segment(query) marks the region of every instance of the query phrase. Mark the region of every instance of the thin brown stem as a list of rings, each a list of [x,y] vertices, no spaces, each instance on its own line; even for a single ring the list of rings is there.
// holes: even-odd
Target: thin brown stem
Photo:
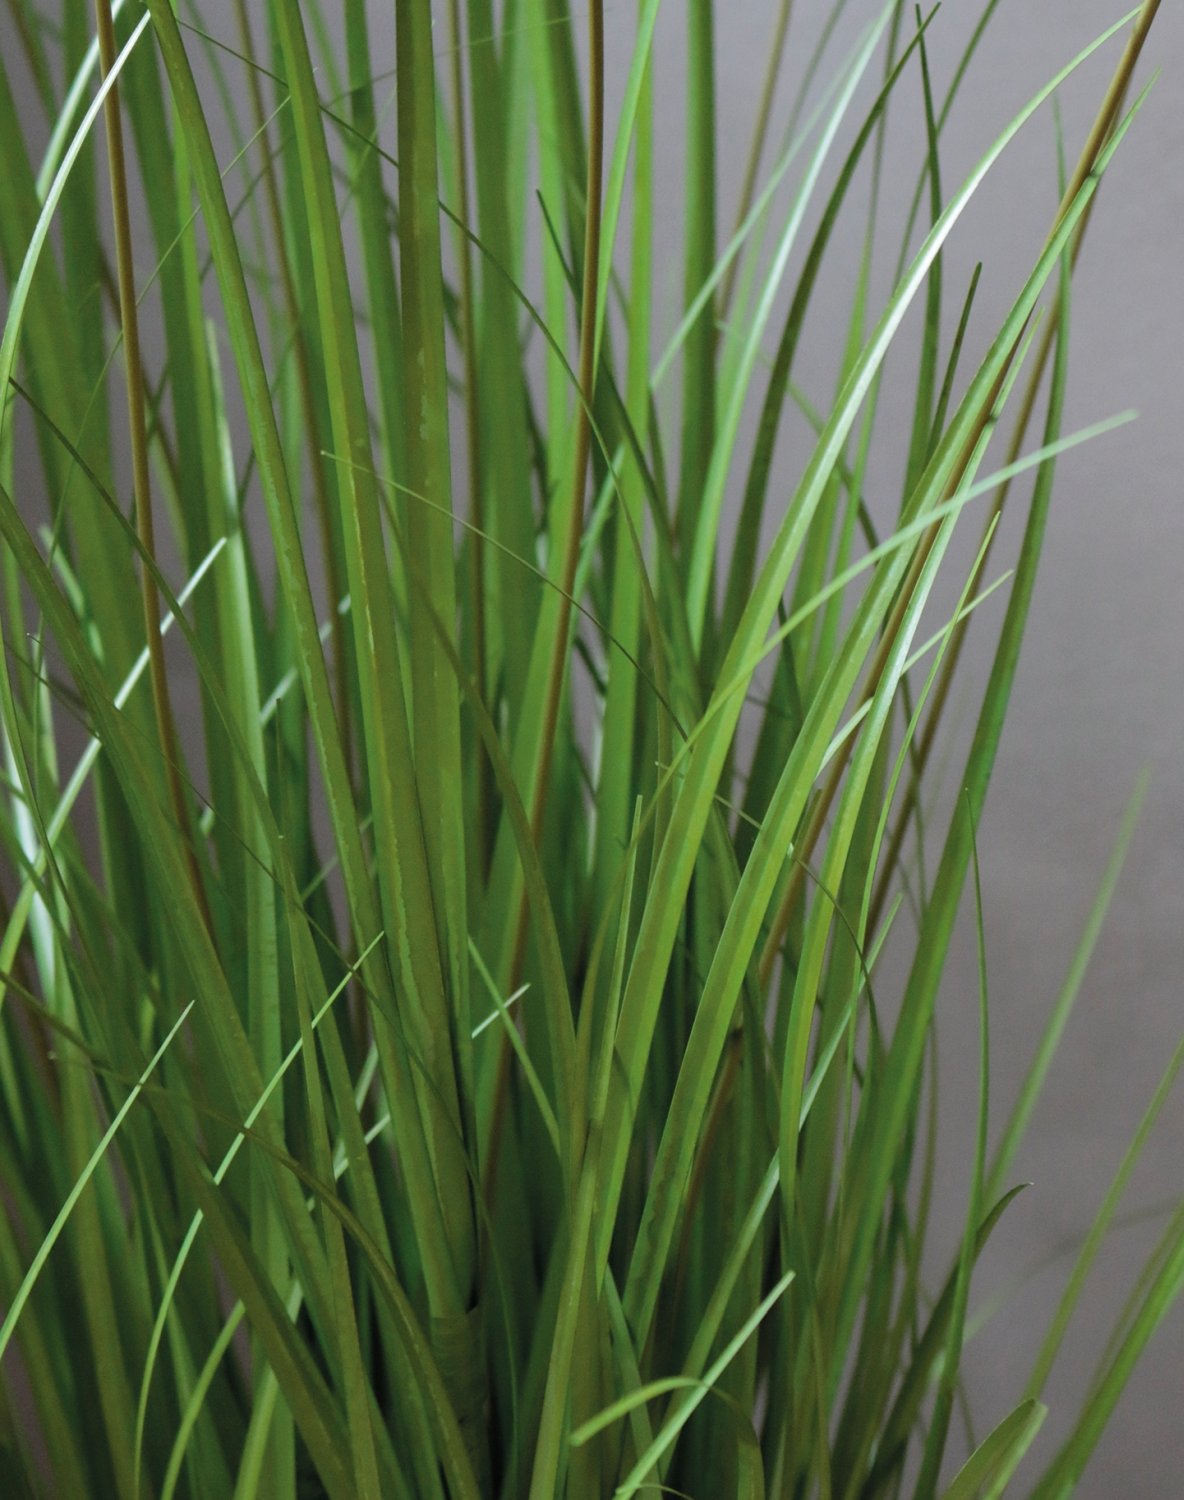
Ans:
[[[467,228],[470,200],[462,31],[459,0],[450,0],[451,73],[455,115],[454,130],[458,200],[456,235],[461,297],[460,315],[465,377],[464,390],[467,436],[474,668],[477,694],[486,703],[486,606],[484,580],[484,509],[481,477],[482,463],[475,320],[472,251]],[[489,818],[492,801],[492,769],[483,748],[478,746],[476,784],[476,860],[483,879],[487,878],[490,853]]]
[[[153,704],[169,799],[184,845],[186,865],[192,890],[208,932],[212,932],[212,920],[196,855],[190,813],[183,786],[175,725],[169,692],[160,627],[159,596],[152,568],[156,558],[149,463],[146,407],[131,240],[129,200],[118,86],[112,83],[104,102],[104,107],[124,360],[137,535],[145,558],[140,570],[141,593]],[[117,52],[110,0],[96,0],[96,16],[102,77],[106,78],[114,66]]]
[[[757,119],[744,175],[735,222],[735,233],[739,233],[751,209],[755,194],[756,182],[768,134],[776,88],[781,69],[794,0],[782,0],[774,31],[757,114]],[[726,272],[719,296],[719,319],[723,323],[727,318],[739,265],[739,257],[734,257]]]
[[[593,0],[589,15],[590,134],[587,161],[586,208],[581,311],[579,380],[580,398],[577,420],[575,461],[568,532],[564,554],[555,633],[549,662],[543,713],[543,736],[529,808],[532,835],[537,846],[541,845],[547,794],[567,658],[574,582],[583,530],[584,499],[591,440],[591,409],[595,380],[598,263],[600,254],[604,116],[603,0]],[[499,1061],[488,1148],[483,1165],[483,1194],[487,1205],[493,1202],[510,1075],[508,1047],[504,1040]],[[524,887],[518,901],[510,963],[510,989],[517,988],[525,961],[529,912],[528,897]]]
[[[1046,253],[1076,198],[1093,171],[1113,131],[1140,54],[1161,0],[1146,0],[1057,210],[1040,254]],[[795,849],[795,866],[775,915],[760,960],[760,979],[766,985],[803,885],[803,862],[809,862],[838,790],[856,738],[852,734],[836,754],[831,770],[804,834]],[[877,690],[911,597],[940,530],[940,523],[934,523],[922,536],[867,675],[859,704],[866,704]],[[956,493],[973,454],[996,407],[1026,330],[1021,328],[954,468],[942,499],[948,500]],[[1038,363],[1029,386],[1032,405],[1042,369]],[[1025,428],[1032,412],[1026,397],[1021,417]],[[1052,339],[1046,334],[1041,356],[1046,362]],[[1024,437],[1021,430],[1013,443],[1016,454]],[[1078,245],[1087,222],[1084,218],[1077,232]],[[939,702],[944,704],[948,685]],[[997,515],[1001,500],[991,514]]]
[[[932,751],[972,617],[966,616],[954,627],[913,759],[912,775],[890,838],[869,912],[869,929],[873,931],[880,920],[918,797],[919,783]],[[1147,0],[1134,28],[1058,210],[1058,222],[1086,180],[1098,155],[1111,136],[1128,93],[1133,73],[1161,0]],[[1006,468],[1017,462],[1027,436],[1060,321],[1061,295],[1059,289],[1053,300],[1023,397],[1005,460]],[[979,559],[969,587],[973,594],[980,586],[998,530],[997,523],[1011,491],[1012,479],[1005,480],[996,490],[985,524]],[[1085,208],[1071,248],[1071,267],[1075,270],[1096,201],[1096,194]]]

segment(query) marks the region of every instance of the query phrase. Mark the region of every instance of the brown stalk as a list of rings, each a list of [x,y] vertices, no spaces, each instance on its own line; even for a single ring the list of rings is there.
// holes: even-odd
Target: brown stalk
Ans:
[[[486,702],[486,608],[484,582],[484,510],[481,477],[482,460],[477,392],[478,385],[472,256],[468,231],[470,197],[460,0],[450,0],[449,18],[452,48],[451,68],[455,115],[454,127],[458,201],[457,208],[457,249],[461,294],[461,329],[465,377],[464,392],[467,434],[471,567],[473,598],[473,642],[476,691],[482,702]],[[479,746],[476,782],[476,859],[483,879],[489,876],[489,822],[492,770],[484,748]]]
[[[543,738],[530,806],[531,828],[537,845],[541,840],[566,665],[573,590],[583,532],[584,500],[591,441],[591,410],[594,392],[598,265],[600,254],[604,116],[603,0],[595,0],[589,10],[590,120],[586,189],[586,210],[581,308],[579,382],[580,400],[577,415],[576,446],[570,521],[560,583],[559,610],[548,671],[543,711]],[[511,988],[517,987],[525,954],[528,902],[524,891],[520,899],[511,970]]]
[[[185,859],[191,887],[208,933],[214,928],[195,852],[191,819],[182,781],[175,724],[169,693],[160,628],[159,594],[152,569],[156,558],[148,450],[146,410],[130,227],[129,199],[118,87],[113,83],[105,98],[104,107],[123,344],[137,534],[144,554],[140,572],[141,594],[154,712],[170,803],[185,847]],[[101,72],[105,80],[116,62],[116,45],[110,0],[95,0]]]
[[[548,786],[566,665],[574,582],[583,530],[584,498],[591,441],[591,407],[594,393],[598,263],[600,254],[604,116],[603,0],[593,0],[589,15],[590,124],[586,187],[586,212],[581,309],[579,379],[580,399],[577,417],[575,462],[570,523],[560,585],[559,612],[549,664],[543,713],[543,738],[529,810],[531,829],[536,846],[541,845]],[[487,1205],[493,1201],[509,1078],[509,1048],[503,1039],[498,1069],[489,1140],[483,1170],[483,1194]],[[510,990],[517,989],[525,960],[529,909],[525,887],[519,897],[510,967]]]
[[[1145,0],[1042,248],[1041,256],[1047,251],[1072,204],[1093,171],[1115,125],[1160,0]],[[761,954],[758,971],[762,987],[767,984],[804,882],[804,869],[821,835],[854,745],[854,734],[840,747],[802,838],[796,843],[794,866]],[[910,599],[941,527],[936,522],[923,534],[876,652],[858,703],[861,707],[872,698],[880,682]],[[1025,331],[1021,329],[955,467],[942,499],[947,500],[954,496],[1004,387]],[[1051,344],[1055,318],[1049,320],[1021,411],[1022,426],[1013,440],[1014,454],[1019,452]],[[991,526],[1003,502],[998,497],[987,524]],[[1076,234],[1077,251],[1087,222],[1084,218]],[[944,703],[949,690],[947,681],[934,709]],[[951,670],[957,654],[951,651],[946,672]]]
[[[772,107],[784,53],[794,0],[782,0],[774,30],[757,113],[757,121],[743,179],[735,223],[735,233],[739,232],[752,206],[755,194],[756,181],[772,115]],[[719,320],[726,321],[739,265],[739,257],[734,257],[726,271],[719,298]]]
[[[934,690],[931,705],[913,757],[913,771],[889,843],[869,912],[869,931],[876,927],[886,902],[892,874],[897,866],[908,826],[916,805],[920,779],[931,755],[970,622],[968,615],[955,625]],[[1134,68],[1161,0],[1148,0],[1135,26],[1074,175],[1078,186],[1086,180],[1093,160],[1109,138],[1127,96]],[[1058,290],[1053,299],[1006,455],[1005,466],[1013,465],[1020,457],[1036,405],[1038,394],[1057,333],[1062,296]],[[996,524],[1011,491],[1012,479],[1007,479],[996,489],[985,525],[979,559],[970,584],[971,595],[979,589],[998,530]],[[1071,248],[1071,267],[1075,270],[1097,199],[1096,195],[1085,208]],[[1066,192],[1059,211],[1063,213],[1071,200]]]

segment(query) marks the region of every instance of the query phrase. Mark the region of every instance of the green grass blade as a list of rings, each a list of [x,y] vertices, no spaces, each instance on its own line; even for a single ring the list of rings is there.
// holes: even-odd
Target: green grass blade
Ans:
[[[194,1005],[190,1001],[164,1038],[93,1151],[85,1167],[62,1206],[49,1232],[38,1248],[22,1282],[7,1311],[0,1329],[0,1358],[5,1351],[42,1268],[56,1244],[75,1205],[84,1192],[148,1080],[181,1029]]]
[[[1024,1402],[999,1424],[975,1451],[943,1494],[942,1500],[978,1500],[986,1493],[1000,1493],[1038,1433],[1048,1409],[1031,1400]]]

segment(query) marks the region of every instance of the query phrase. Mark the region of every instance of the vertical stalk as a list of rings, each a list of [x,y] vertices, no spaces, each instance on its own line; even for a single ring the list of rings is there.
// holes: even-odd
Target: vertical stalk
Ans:
[[[487,651],[484,539],[485,522],[482,483],[481,420],[477,396],[478,381],[472,253],[468,233],[470,194],[460,0],[450,0],[451,80],[455,114],[454,123],[455,167],[458,192],[456,250],[459,265],[461,334],[463,349],[470,531],[469,536],[473,623],[474,674],[477,694],[486,703],[486,655]],[[478,758],[476,776],[475,861],[483,880],[487,877],[490,846],[491,768],[479,740],[474,751]]]
[[[212,921],[197,861],[188,807],[181,776],[175,725],[170,699],[160,629],[159,596],[150,564],[156,562],[143,375],[131,241],[129,202],[118,84],[113,84],[104,102],[104,109],[123,341],[136,528],[145,559],[140,570],[141,594],[154,712],[170,802],[184,845],[185,862],[193,895],[207,930],[212,933]],[[101,73],[105,79],[116,62],[116,45],[110,0],[95,0]]]
[[[597,309],[601,228],[604,116],[603,0],[593,0],[589,10],[590,125],[587,161],[579,362],[579,390],[572,483],[561,575],[557,590],[557,610],[541,713],[541,732],[528,811],[534,844],[541,846],[549,782],[567,661],[574,583],[583,531],[584,498],[591,441],[591,411],[595,385]],[[483,1193],[487,1204],[492,1204],[502,1137],[502,1117],[508,1100],[509,1056],[504,1046],[499,1060],[489,1141],[483,1164]],[[524,882],[519,888],[509,961],[510,989],[518,988],[525,960],[529,910],[528,897]]]
[[[235,0],[236,17],[247,63],[246,76],[253,117],[263,161],[263,187],[281,282],[285,310],[291,326],[301,414],[305,429],[316,516],[321,538],[342,749],[347,769],[352,763],[352,741],[345,625],[340,609],[343,592],[335,547],[331,503],[325,477],[321,428],[313,385],[311,361],[287,245],[267,116],[259,80],[260,74],[246,0]]]
[[[445,646],[436,638],[433,611],[455,630],[457,598],[451,510],[452,494],[437,143],[439,120],[430,0],[398,0],[395,6],[400,275],[406,379],[405,458],[407,487],[431,503],[410,505],[405,515],[408,572],[422,576],[426,604],[408,603],[414,787],[407,790],[405,820],[413,828],[418,817],[425,866],[423,930],[413,940],[426,948],[434,935],[439,954],[441,1014],[433,1018],[438,1072],[445,1099],[431,1102],[434,1176],[449,1239],[448,1279],[432,1308],[432,1346],[456,1406],[474,1472],[484,1481],[490,1462],[484,1419],[487,1379],[480,1333],[480,1251],[466,1149],[475,1138],[473,1063],[469,987],[466,845],[462,803],[462,756],[457,685]]]
[[[598,274],[600,253],[604,118],[603,0],[593,0],[589,13],[590,132],[588,148],[579,361],[580,400],[576,420],[576,437],[568,529],[559,584],[559,601],[543,709],[543,737],[530,807],[531,825],[536,844],[540,843],[566,665],[572,607],[571,600],[583,531],[584,501],[591,437],[591,410],[594,393]],[[520,974],[525,950],[527,902],[524,892],[520,902],[512,968],[515,985]]]
[[[688,7],[688,97],[684,297],[687,308],[698,297],[715,264],[716,217],[714,0],[692,0]],[[696,536],[704,480],[714,447],[715,395],[716,298],[709,298],[686,339],[683,372],[680,470],[677,519],[678,533],[688,553]]]

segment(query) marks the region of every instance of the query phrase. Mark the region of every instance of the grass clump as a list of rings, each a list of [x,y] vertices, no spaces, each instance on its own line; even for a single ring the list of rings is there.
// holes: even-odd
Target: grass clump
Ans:
[[[932,1188],[934,1013],[1023,636],[1059,452],[1092,434],[1062,432],[1074,265],[1099,188],[1143,99],[1130,86],[1158,5],[1145,2],[1051,79],[952,191],[941,173],[941,135],[996,0],[985,4],[944,96],[926,50],[941,16],[885,4],[844,57],[820,47],[779,144],[791,4],[778,7],[737,204],[717,198],[716,6],[689,0],[671,21],[687,31],[681,304],[659,336],[654,1],[576,17],[550,0],[395,0],[393,48],[365,3],[191,4],[10,0],[0,72],[0,248],[9,298],[0,352],[4,908],[0,925],[0,1488],[7,1496],[581,1498],[659,1490],[702,1497],[997,1496],[1019,1466],[1039,1500],[1071,1491],[1136,1359],[1184,1277],[1184,1216],[1171,1219],[1078,1413],[1040,1447],[1046,1376],[1174,1065],[1084,1245],[1026,1391],[960,1467],[953,1431],[975,1262],[1017,1191],[1009,1172],[1120,865],[1131,820],[1010,1121],[990,1126],[987,966],[981,968],[982,1081],[964,1235],[943,1279],[924,1261]],[[946,242],[988,171],[1080,63],[1105,48],[1114,77],[1007,315],[970,360],[977,272],[950,319],[941,275]],[[936,795],[932,755],[967,628],[996,589],[994,654],[952,807]],[[893,290],[878,305],[871,291],[888,232],[880,182],[888,114],[921,98],[926,142]],[[865,493],[887,359],[911,370],[908,463],[891,505]],[[807,321],[829,247],[856,222],[864,252],[843,326]],[[807,335],[842,355],[835,397],[815,407],[794,378]],[[990,549],[1012,484],[1027,515],[1013,568],[992,574]],[[811,431],[787,494],[773,459],[789,424]],[[606,82],[606,22],[634,37],[627,72]],[[968,572],[952,545],[983,496],[988,516]],[[937,616],[935,586],[954,567],[957,605]],[[898,333],[910,315],[922,337],[905,362]],[[930,879],[913,868],[917,842],[938,854]],[[889,947],[907,959],[899,985],[884,978]]]

